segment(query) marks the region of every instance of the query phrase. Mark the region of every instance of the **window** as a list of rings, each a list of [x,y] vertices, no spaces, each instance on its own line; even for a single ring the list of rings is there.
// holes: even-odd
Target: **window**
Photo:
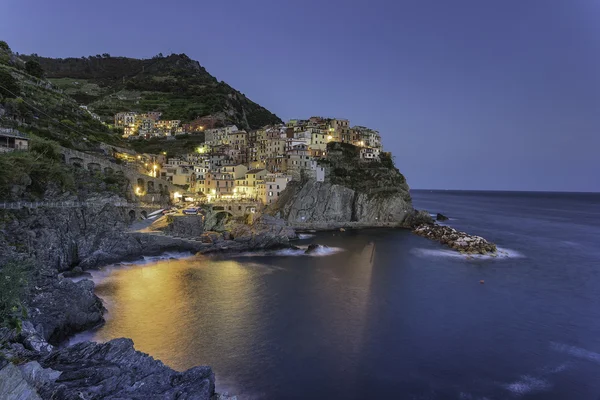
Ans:
[[[271,198],[273,196],[273,192],[271,191],[270,190],[268,194]]]
[[[277,189],[280,189],[280,187],[281,186],[277,185]]]

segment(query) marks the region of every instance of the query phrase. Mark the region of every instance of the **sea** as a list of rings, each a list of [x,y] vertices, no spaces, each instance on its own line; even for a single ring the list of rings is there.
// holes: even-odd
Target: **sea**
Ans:
[[[111,266],[94,273],[98,293],[108,309],[106,325],[72,340],[90,339],[101,342],[120,337],[132,338],[136,347],[180,371],[199,365],[211,365],[216,375],[217,390],[242,399],[590,399],[600,400],[600,194],[454,191],[412,191],[414,207],[449,216],[445,224],[495,242],[499,248],[497,256],[466,257],[406,230],[376,229],[305,233],[295,244],[303,248],[314,242],[328,247],[308,256],[303,249],[208,256],[174,253]]]

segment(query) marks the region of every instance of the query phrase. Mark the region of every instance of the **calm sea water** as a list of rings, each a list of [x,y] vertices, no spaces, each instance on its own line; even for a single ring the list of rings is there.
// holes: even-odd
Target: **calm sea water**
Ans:
[[[95,334],[94,340],[103,341],[118,337],[132,337],[137,349],[153,355],[179,371],[201,364],[213,365],[219,390],[250,399],[514,399],[600,399],[600,194],[569,194],[415,191],[413,195],[415,206],[450,216],[449,225],[488,238],[504,249],[500,257],[469,259],[445,250],[442,246],[402,230],[373,230],[320,233],[297,244],[321,243],[331,247],[328,253],[310,257],[294,252],[223,257],[197,257],[175,260],[156,260],[107,270],[97,276],[99,293],[105,300],[109,311],[107,324]]]

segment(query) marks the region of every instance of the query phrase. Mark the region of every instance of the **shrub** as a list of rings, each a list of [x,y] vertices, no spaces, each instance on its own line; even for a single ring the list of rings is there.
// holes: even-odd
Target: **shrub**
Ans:
[[[28,287],[31,276],[32,266],[31,262],[11,260],[0,267],[0,326],[20,329],[21,325],[21,319],[26,317],[26,309],[23,303]]]
[[[32,60],[27,60],[25,64],[25,69],[27,73],[38,78],[43,78],[44,74],[44,71],[38,61]]]
[[[11,74],[7,71],[3,69],[0,69],[0,93],[6,98],[13,98],[17,97],[20,93],[20,88],[17,82]]]

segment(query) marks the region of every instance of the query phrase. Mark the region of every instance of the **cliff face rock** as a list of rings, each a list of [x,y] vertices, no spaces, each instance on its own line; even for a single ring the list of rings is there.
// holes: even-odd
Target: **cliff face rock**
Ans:
[[[46,208],[0,211],[0,263],[3,257],[11,257],[18,253],[25,253],[36,260],[39,265],[49,266],[63,271],[75,266],[91,267],[116,261],[141,251],[139,242],[126,233],[130,219],[127,209],[107,204],[103,206],[93,206],[78,208]]]
[[[164,231],[170,235],[194,238],[200,237],[204,231],[203,215],[175,215],[177,216],[168,215],[166,218]]]
[[[344,186],[311,180],[303,184],[293,183],[287,188],[269,212],[275,215],[279,215],[292,226],[299,228],[330,229],[339,227],[384,226],[401,226],[409,213],[413,213],[412,203],[401,193],[381,194],[372,194],[362,193]]]
[[[303,182],[292,182],[280,196],[277,202],[269,207],[267,212],[272,215],[279,215],[294,227],[312,229],[329,229],[342,227],[402,226],[407,216],[414,213],[408,185],[403,175],[395,167],[390,153],[381,153],[379,160],[366,161],[360,157],[360,148],[346,143],[332,142],[327,145],[328,157],[318,163],[326,168],[328,182],[318,182],[311,180]]]

